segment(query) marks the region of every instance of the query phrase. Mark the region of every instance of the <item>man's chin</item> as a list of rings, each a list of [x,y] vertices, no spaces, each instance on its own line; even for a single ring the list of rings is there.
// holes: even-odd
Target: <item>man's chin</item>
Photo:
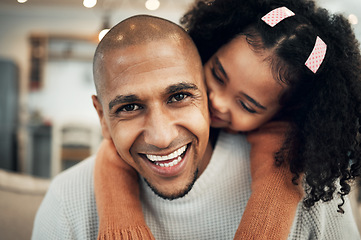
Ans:
[[[152,190],[155,194],[162,198],[166,200],[173,200],[184,197],[184,196],[188,194],[193,187],[198,175],[198,169],[197,169],[194,174],[192,181],[183,189],[173,193],[167,194],[162,192],[147,181],[147,179],[144,179],[147,184]]]

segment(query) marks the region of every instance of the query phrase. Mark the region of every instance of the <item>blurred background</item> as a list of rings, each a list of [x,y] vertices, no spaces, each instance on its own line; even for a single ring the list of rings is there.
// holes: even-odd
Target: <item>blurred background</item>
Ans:
[[[92,58],[102,30],[110,28],[120,21],[135,14],[149,14],[166,18],[176,23],[195,0],[50,0],[0,0],[0,190],[14,188],[12,194],[29,193],[31,189],[33,195],[39,199],[23,200],[39,203],[50,179],[60,172],[96,152],[101,136],[97,115],[92,105],[91,95],[95,93],[92,77]],[[342,12],[353,25],[357,38],[361,41],[361,0],[318,0],[319,4],[334,12]],[[5,228],[9,223],[0,218],[0,224]],[[35,209],[30,211],[29,220],[33,217]],[[0,208],[9,207],[0,201]],[[6,196],[0,192],[0,198]],[[353,193],[356,199],[358,193]],[[16,211],[16,207],[9,212]],[[20,195],[14,195],[19,199]]]

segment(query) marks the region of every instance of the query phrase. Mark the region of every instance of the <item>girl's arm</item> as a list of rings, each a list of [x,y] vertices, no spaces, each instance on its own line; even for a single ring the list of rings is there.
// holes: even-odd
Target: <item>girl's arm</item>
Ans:
[[[120,158],[111,140],[104,139],[102,143],[96,157],[94,172],[94,188],[99,220],[99,224],[98,239],[142,239],[146,240],[154,238],[150,230],[145,222],[139,198],[139,193],[138,176],[135,170]]]
[[[274,155],[281,147],[286,136],[284,136],[288,126],[286,122],[270,122],[257,130],[247,134],[247,139],[251,146],[251,152],[250,157],[251,161],[252,189],[252,193],[247,205],[234,239],[255,239],[260,240],[264,239],[271,240],[278,240],[287,239],[289,233],[296,213],[297,206],[303,196],[303,191],[300,185],[297,186],[292,183],[292,173],[290,172],[288,163],[284,162],[281,166],[276,166]]]

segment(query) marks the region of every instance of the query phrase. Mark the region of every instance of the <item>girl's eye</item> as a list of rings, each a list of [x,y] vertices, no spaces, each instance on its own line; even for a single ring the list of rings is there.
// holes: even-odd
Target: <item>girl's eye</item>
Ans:
[[[135,104],[129,104],[127,105],[126,105],[118,109],[118,112],[129,112],[139,110],[141,107],[139,105]]]
[[[181,101],[188,97],[190,95],[183,93],[179,93],[174,95],[173,95],[168,102],[168,103],[177,102]]]
[[[243,108],[247,111],[251,113],[257,113],[255,110],[247,106],[243,101],[239,101],[239,102]]]
[[[223,85],[224,83],[224,82],[221,77],[219,77],[215,70],[214,66],[211,70],[213,76],[217,81],[219,84]]]

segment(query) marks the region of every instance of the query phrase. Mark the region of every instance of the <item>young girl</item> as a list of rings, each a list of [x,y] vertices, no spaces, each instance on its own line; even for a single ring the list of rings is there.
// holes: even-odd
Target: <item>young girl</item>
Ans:
[[[361,154],[359,137],[361,106],[361,59],[358,43],[347,20],[342,15],[331,15],[324,9],[316,7],[313,1],[297,0],[258,0],[216,0],[214,1],[199,1],[181,20],[197,46],[204,64],[205,76],[208,88],[212,127],[223,128],[227,131],[245,133],[251,146],[252,193],[234,239],[287,239],[295,214],[298,202],[302,199],[298,186],[289,184],[302,181],[305,194],[303,201],[304,206],[309,208],[319,201],[327,202],[334,198],[336,192],[341,198],[338,212],[343,212],[344,196],[350,192],[349,181],[361,175]],[[130,236],[146,239],[153,238],[143,218],[138,197],[139,192],[133,185],[137,180],[137,174],[119,158],[110,141],[103,143],[97,156],[95,171],[95,190],[100,222],[98,238]],[[107,189],[115,189],[118,184],[118,192],[111,192]]]

